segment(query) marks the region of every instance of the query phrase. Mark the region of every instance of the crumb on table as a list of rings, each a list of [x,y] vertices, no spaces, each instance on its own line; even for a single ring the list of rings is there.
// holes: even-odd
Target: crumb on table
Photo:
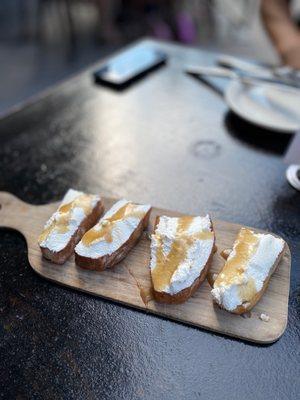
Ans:
[[[259,317],[262,321],[267,322],[271,319],[270,318],[269,315],[262,313],[261,313]]]

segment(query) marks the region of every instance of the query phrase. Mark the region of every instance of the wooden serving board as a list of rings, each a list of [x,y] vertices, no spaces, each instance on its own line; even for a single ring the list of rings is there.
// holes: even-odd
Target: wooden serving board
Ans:
[[[155,302],[151,295],[151,281],[148,267],[150,252],[150,243],[147,233],[143,234],[140,241],[124,260],[112,269],[101,272],[89,271],[81,269],[75,265],[73,256],[62,266],[51,263],[42,258],[37,239],[46,221],[57,208],[59,203],[37,206],[26,204],[7,192],[0,192],[0,226],[12,228],[22,233],[27,241],[29,262],[34,270],[40,275],[52,281],[98,296],[118,302],[177,321],[223,334],[258,343],[270,343],[276,341],[284,332],[287,322],[291,259],[290,250],[287,248],[281,262],[272,277],[269,285],[263,297],[252,311],[250,318],[234,315],[219,309],[212,301],[209,284],[205,281],[193,297],[183,304],[177,305],[166,305]],[[237,224],[213,220],[216,234],[216,243],[218,250],[214,256],[211,271],[217,273],[225,262],[220,255],[221,250],[231,247],[241,226]],[[181,213],[153,208],[148,231],[152,231],[154,219],[158,215],[177,216]],[[264,322],[258,318],[262,312],[270,316],[269,322]],[[104,199],[106,210],[116,201],[112,199]]]

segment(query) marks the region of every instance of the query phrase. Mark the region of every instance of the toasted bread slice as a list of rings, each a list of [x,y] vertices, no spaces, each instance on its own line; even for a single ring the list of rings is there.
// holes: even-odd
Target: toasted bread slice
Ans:
[[[69,258],[77,244],[85,232],[95,224],[102,214],[104,210],[103,204],[99,196],[88,194],[71,189],[69,189],[62,201],[58,209],[47,222],[38,240],[43,256],[53,262],[58,264],[62,264]]]
[[[76,264],[82,268],[100,271],[112,266],[121,261],[134,246],[144,230],[147,226],[151,209],[151,205],[138,205],[124,199],[114,204],[113,206],[95,226],[86,233],[78,244],[75,249],[75,258]]]
[[[220,307],[230,312],[237,314],[241,314],[251,310],[261,297],[266,289],[271,276],[275,270],[280,261],[285,249],[285,243],[283,239],[276,237],[271,234],[266,234],[256,233],[246,228],[242,228],[239,233],[231,251],[222,269],[213,282],[213,288],[211,292],[214,300]]]
[[[211,263],[214,251],[215,237],[211,220],[208,215],[204,217],[197,216],[197,217],[186,216],[174,218],[163,216],[157,218],[155,231],[151,239],[151,256],[150,267],[154,297],[157,301],[167,303],[181,303],[191,297],[205,279]]]

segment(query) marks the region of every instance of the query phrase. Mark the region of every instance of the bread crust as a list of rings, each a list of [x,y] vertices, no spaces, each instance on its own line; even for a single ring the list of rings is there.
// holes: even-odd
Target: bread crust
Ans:
[[[92,258],[79,255],[75,252],[75,260],[76,264],[81,268],[89,270],[103,271],[104,269],[112,267],[126,257],[128,253],[136,244],[140,238],[144,230],[148,225],[151,209],[150,208],[131,235],[127,241],[119,248],[114,252],[112,254],[103,256],[96,258]]]
[[[271,277],[275,271],[280,262],[282,257],[285,252],[286,248],[286,244],[284,241],[284,245],[282,251],[280,252],[273,265],[269,272],[269,273],[264,282],[262,289],[254,295],[250,302],[248,301],[237,307],[234,310],[230,311],[226,309],[214,299],[214,301],[219,307],[220,308],[232,313],[239,315],[244,314],[242,313],[248,312],[256,305],[263,295],[267,288]],[[221,273],[222,269],[220,272]]]
[[[59,264],[64,264],[71,255],[73,253],[74,249],[77,244],[81,239],[85,232],[95,225],[98,220],[104,212],[104,205],[101,198],[96,204],[92,211],[81,223],[76,231],[71,238],[66,247],[58,252],[53,251],[46,247],[39,246],[41,250],[43,257],[44,257],[54,263]]]
[[[164,292],[160,292],[156,291],[153,286],[153,295],[155,300],[162,303],[173,304],[179,304],[184,302],[188,300],[197,290],[203,281],[204,281],[211,266],[213,257],[215,252],[215,233],[214,235],[214,240],[211,253],[206,263],[199,276],[193,281],[192,285],[182,290],[175,294],[171,294]],[[159,217],[157,217],[155,223],[154,227],[154,231],[159,222]],[[212,221],[210,220],[212,228],[212,232],[214,232]]]

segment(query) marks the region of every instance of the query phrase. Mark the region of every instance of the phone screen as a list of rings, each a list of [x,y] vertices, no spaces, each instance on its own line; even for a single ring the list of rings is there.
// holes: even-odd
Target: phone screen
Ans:
[[[166,56],[164,53],[149,46],[142,45],[138,45],[110,59],[110,61],[102,68],[98,71],[95,72],[95,76],[96,80],[105,81],[117,85],[121,85],[129,81],[143,73],[166,61]]]

